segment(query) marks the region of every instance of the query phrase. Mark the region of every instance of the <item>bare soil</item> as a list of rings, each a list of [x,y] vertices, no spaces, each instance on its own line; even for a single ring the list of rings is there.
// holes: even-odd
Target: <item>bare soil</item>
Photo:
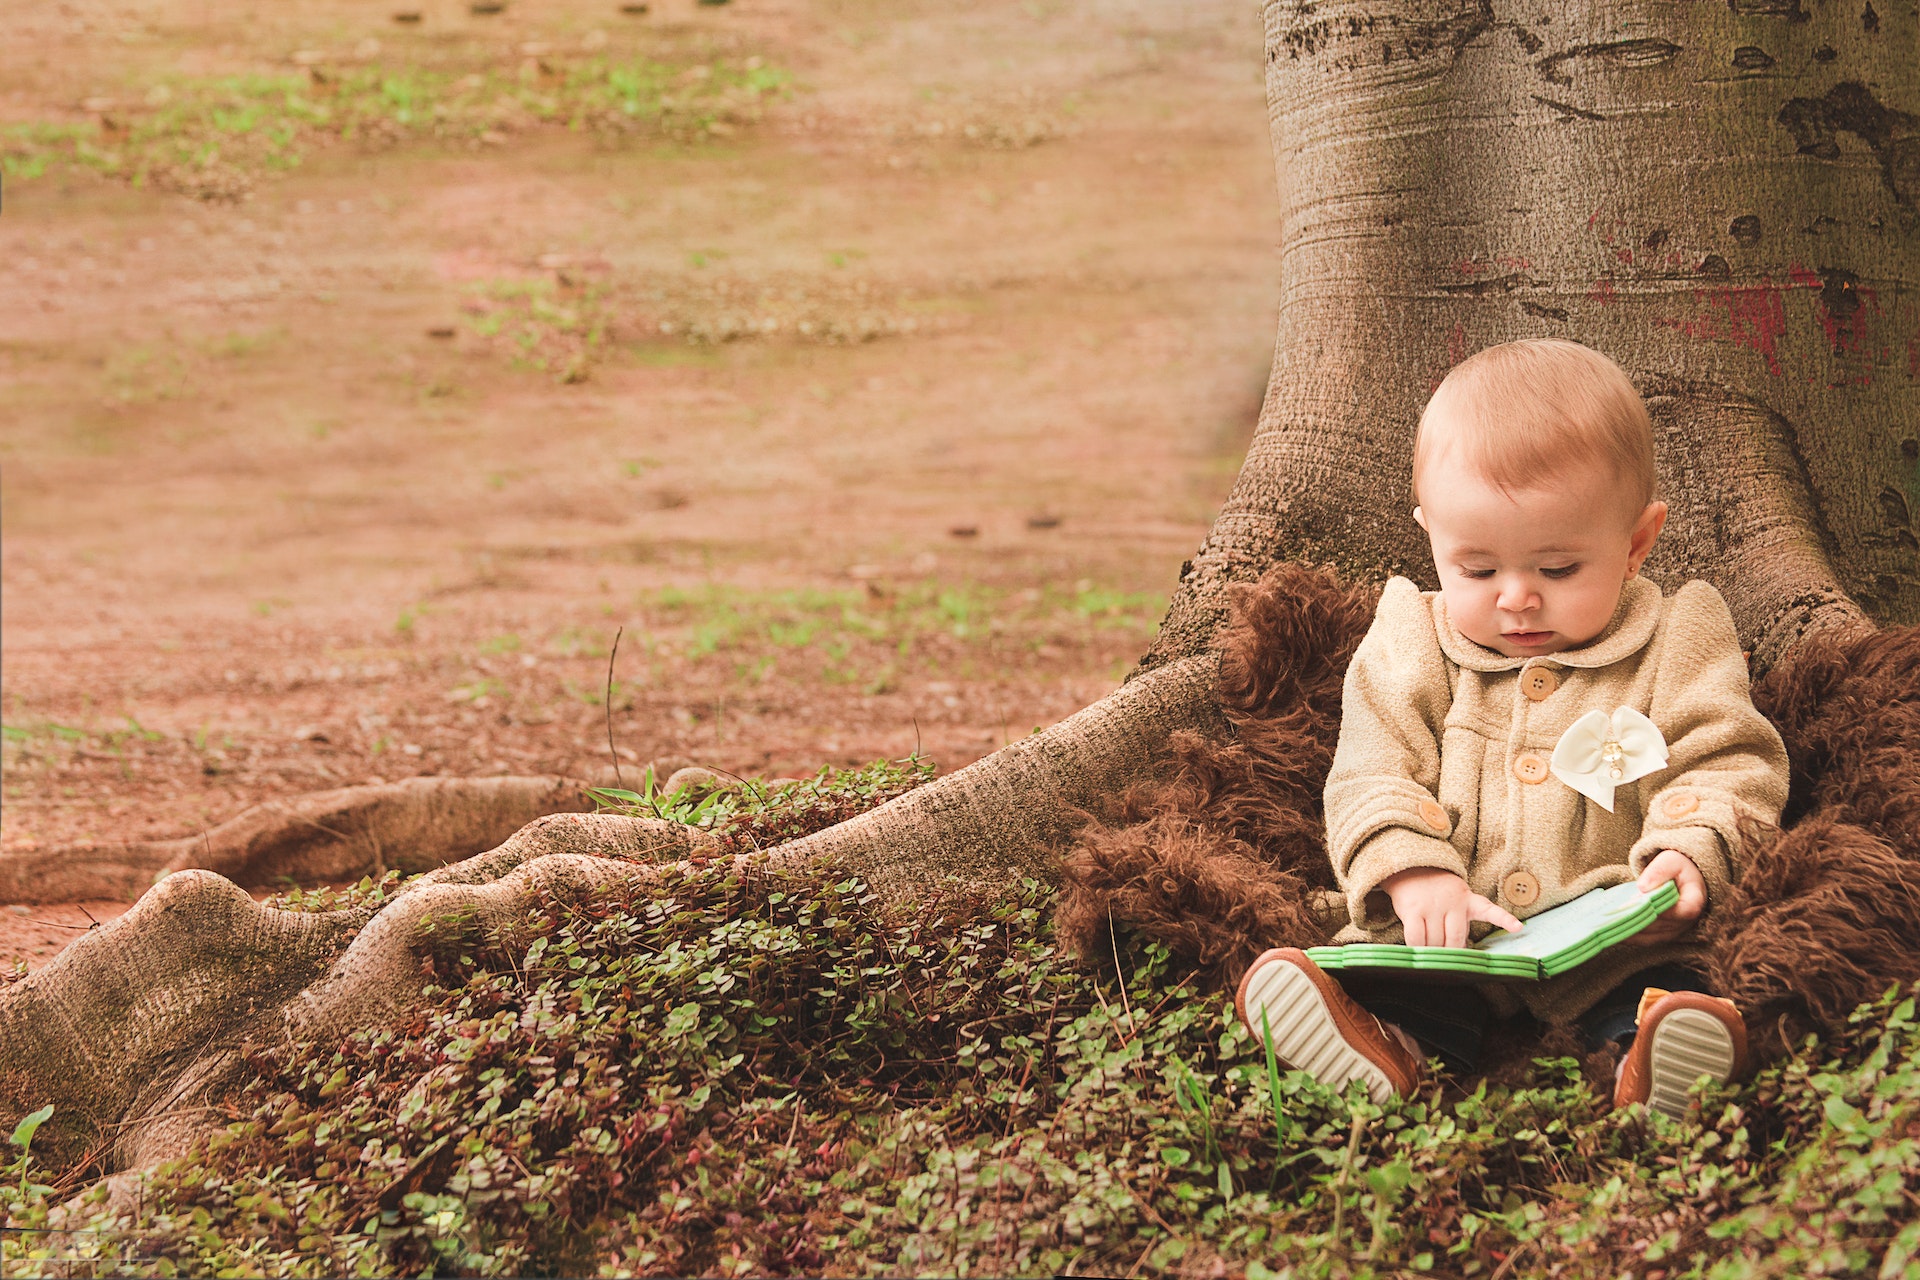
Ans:
[[[401,61],[458,46],[541,75],[533,49],[569,47],[687,62],[756,58],[793,76],[758,122],[696,138],[609,145],[552,126],[519,129],[476,150],[429,141],[332,147],[231,201],[201,201],[65,168],[6,186],[0,241],[0,554],[5,744],[0,846],[179,837],[274,796],[418,774],[551,773],[598,779],[695,762],[768,777],[922,751],[950,770],[1098,698],[1128,669],[1236,471],[1264,392],[1278,264],[1255,12],[1238,3],[657,0],[640,16],[599,0],[517,1],[494,15],[438,0],[218,6],[201,0],[92,0],[26,8],[0,44],[0,122],[87,121],[165,77],[287,71],[294,52]],[[122,903],[0,909],[0,965],[37,965]],[[605,326],[587,364],[561,371],[582,344],[528,310],[541,297]],[[616,632],[611,731],[604,698]]]

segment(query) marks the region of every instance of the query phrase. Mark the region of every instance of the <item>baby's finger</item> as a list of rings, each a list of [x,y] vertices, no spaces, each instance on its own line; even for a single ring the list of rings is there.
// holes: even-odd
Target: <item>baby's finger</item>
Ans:
[[[1680,877],[1678,881],[1680,888],[1679,899],[1666,915],[1676,920],[1689,921],[1696,919],[1701,915],[1705,904],[1704,886],[1698,875]]]
[[[1686,873],[1692,866],[1691,862],[1675,851],[1663,850],[1650,861],[1637,880],[1637,888],[1643,893],[1649,892],[1668,880],[1684,879]]]
[[[1416,915],[1404,921],[1404,934],[1406,946],[1427,946],[1427,930],[1424,916]]]
[[[1447,912],[1444,928],[1444,946],[1451,948],[1462,948],[1467,946],[1469,922],[1470,917],[1465,907]]]
[[[1519,919],[1481,895],[1475,894],[1470,900],[1470,919],[1488,922],[1510,932],[1519,932],[1525,927]]]

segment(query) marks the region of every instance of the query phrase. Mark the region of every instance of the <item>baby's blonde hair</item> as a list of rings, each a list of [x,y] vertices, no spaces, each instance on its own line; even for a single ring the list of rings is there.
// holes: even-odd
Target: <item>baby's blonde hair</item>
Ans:
[[[1439,453],[1456,449],[1458,460],[1505,493],[1539,487],[1543,481],[1591,465],[1610,471],[1623,504],[1631,502],[1634,517],[1656,496],[1657,480],[1651,423],[1644,404],[1625,372],[1606,356],[1580,344],[1557,338],[1532,338],[1489,347],[1467,358],[1448,372],[1423,411],[1414,446],[1413,479],[1416,503],[1422,474]],[[1430,428],[1437,407],[1447,408],[1450,429],[1444,433]]]

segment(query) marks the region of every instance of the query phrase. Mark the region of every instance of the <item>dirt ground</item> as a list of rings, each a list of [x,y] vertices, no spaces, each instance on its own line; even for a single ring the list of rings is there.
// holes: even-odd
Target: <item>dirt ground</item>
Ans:
[[[756,119],[690,136],[611,144],[549,124],[468,142],[343,143],[212,200],[65,166],[7,184],[0,222],[0,654],[4,704],[3,849],[191,834],[272,796],[421,774],[547,773],[610,779],[606,686],[615,633],[611,730],[624,778],[694,762],[770,777],[920,750],[950,770],[1098,698],[1137,656],[1237,469],[1264,387],[1277,287],[1277,239],[1254,7],[1232,2],[784,0],[467,3],[212,4],[210,0],[73,0],[25,7],[0,45],[0,124],[92,123],[196,78],[459,56],[546,76],[548,49],[688,65],[773,68],[788,77]],[[0,907],[0,965],[42,965],[67,940],[126,904]]]

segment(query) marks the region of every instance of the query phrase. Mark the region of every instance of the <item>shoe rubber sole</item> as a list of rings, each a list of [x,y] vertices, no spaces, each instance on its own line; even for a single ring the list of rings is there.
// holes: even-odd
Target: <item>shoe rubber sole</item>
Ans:
[[[1354,1079],[1363,1080],[1374,1103],[1384,1105],[1396,1096],[1395,1088],[1384,1071],[1346,1041],[1316,982],[1303,970],[1286,961],[1273,961],[1253,971],[1244,987],[1243,1016],[1248,1026],[1259,1035],[1264,1013],[1275,1056],[1286,1066],[1300,1070],[1339,1093]]]
[[[1711,1014],[1697,1009],[1677,1009],[1661,1018],[1650,1033],[1652,1039],[1648,1060],[1650,1083],[1647,1105],[1677,1119],[1687,1114],[1690,1088],[1703,1075],[1724,1084],[1731,1076],[1736,1060],[1735,1044],[1725,1025]]]

